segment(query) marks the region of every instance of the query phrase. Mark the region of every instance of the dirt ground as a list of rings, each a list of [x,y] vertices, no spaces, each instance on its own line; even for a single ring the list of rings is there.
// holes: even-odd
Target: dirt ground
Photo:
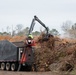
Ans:
[[[75,73],[65,72],[56,72],[58,71],[54,72],[50,72],[52,71],[46,72],[28,72],[22,71],[18,72],[6,71],[1,71],[0,69],[0,75],[76,75],[76,71]]]
[[[0,71],[0,75],[61,75],[59,73],[49,72],[17,72],[5,71]]]

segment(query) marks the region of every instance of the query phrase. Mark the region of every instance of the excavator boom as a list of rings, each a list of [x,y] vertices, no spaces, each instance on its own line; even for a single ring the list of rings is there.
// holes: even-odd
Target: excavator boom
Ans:
[[[36,16],[34,16],[34,19],[33,19],[29,30],[29,34],[31,34],[33,30],[35,25],[35,21],[39,22],[46,30],[46,33],[47,35],[49,30],[47,26],[46,28],[46,25]]]

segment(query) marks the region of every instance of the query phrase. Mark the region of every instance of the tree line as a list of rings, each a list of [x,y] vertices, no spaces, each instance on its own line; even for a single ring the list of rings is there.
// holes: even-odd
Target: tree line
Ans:
[[[12,28],[10,32],[10,27],[8,26],[6,27],[6,31],[4,31],[0,32],[0,35],[8,35],[13,36],[18,35],[16,36],[28,35],[29,31],[29,27],[25,27],[25,29],[22,24],[17,24],[15,28],[14,29],[12,25]],[[61,28],[63,32],[64,30],[64,35],[69,37],[72,38],[76,38],[76,23],[73,24],[71,21],[67,21],[63,23],[62,22]],[[50,30],[49,28],[49,33],[55,36],[56,34],[56,36],[61,34],[57,31],[59,30],[53,29]],[[44,31],[40,30],[41,31],[34,31],[31,33],[35,36],[40,35],[42,33],[40,32],[45,32],[45,29]]]
[[[13,28],[13,26],[10,33],[10,27],[8,26],[6,27],[6,31],[4,31],[0,32],[0,35],[8,35],[13,36],[18,35],[16,36],[28,35],[29,31],[29,27],[23,28],[23,25],[21,24],[19,24],[15,26],[17,27]],[[59,35],[59,32],[55,29],[51,29],[53,30],[49,30],[49,33],[53,35]],[[42,30],[38,31],[34,31],[33,30],[32,35],[36,36],[41,34],[41,32],[45,32],[45,30],[42,31]]]

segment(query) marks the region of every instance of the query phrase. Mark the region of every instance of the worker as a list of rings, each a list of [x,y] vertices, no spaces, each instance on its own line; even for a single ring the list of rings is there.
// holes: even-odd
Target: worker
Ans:
[[[34,42],[33,37],[30,33],[30,36],[29,34],[26,40],[26,44],[29,46],[35,46],[35,40]]]
[[[32,39],[33,39],[33,36],[30,34],[28,37]]]

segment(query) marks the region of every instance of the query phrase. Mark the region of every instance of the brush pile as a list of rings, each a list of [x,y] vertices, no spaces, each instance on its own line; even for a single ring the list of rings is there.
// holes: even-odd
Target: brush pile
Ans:
[[[75,41],[73,42],[63,39],[59,39],[61,38],[51,36],[47,41],[43,41],[44,37],[45,36],[41,35],[40,36],[37,41],[38,44],[37,47],[35,51],[35,63],[37,66],[37,70],[40,71],[51,71],[49,70],[53,71],[54,70],[69,71],[73,70],[75,68],[76,60],[76,45]]]
[[[0,35],[0,40],[7,40],[11,42],[16,42],[21,41],[25,41],[25,38],[27,37],[23,36],[12,36],[14,37],[10,36],[4,36]]]
[[[49,67],[50,64],[53,63],[54,59],[55,61],[54,50],[54,37],[53,36],[49,37],[49,39],[48,40],[44,40],[44,38],[43,34],[38,38],[37,43],[37,47],[35,51],[35,62],[37,66],[37,70],[40,71],[49,71],[50,70]],[[52,61],[51,62],[51,60],[52,60]]]

